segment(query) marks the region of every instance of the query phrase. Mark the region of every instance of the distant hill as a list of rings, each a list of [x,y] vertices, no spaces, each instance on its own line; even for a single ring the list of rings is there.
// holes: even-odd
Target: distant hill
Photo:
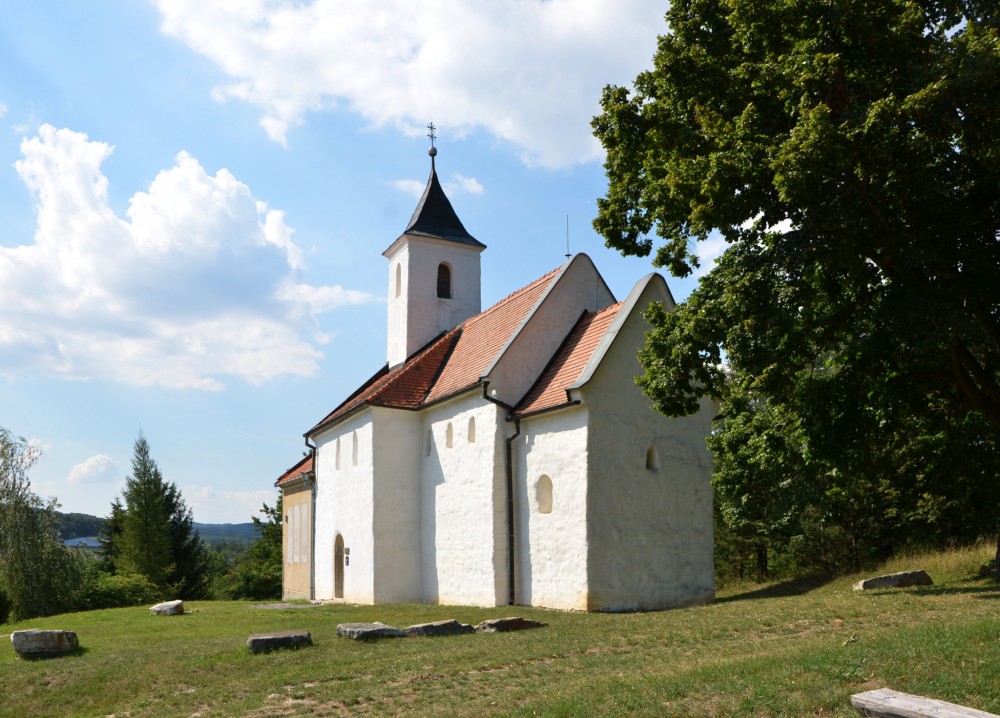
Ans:
[[[257,540],[259,534],[252,522],[235,524],[228,523],[224,524],[207,524],[195,522],[194,527],[202,538],[204,542],[208,544],[227,541],[250,544]]]
[[[61,524],[60,538],[64,540],[86,537],[96,537],[106,521],[106,519],[86,514],[78,513],[59,513]]]
[[[194,527],[206,544],[225,542],[233,542],[243,544],[251,544],[258,538],[258,534],[252,522],[234,524],[230,523],[218,524],[201,523],[195,522]],[[90,538],[98,536],[100,529],[104,526],[106,519],[100,517],[79,513],[64,513],[58,512],[61,520],[60,538],[65,541],[81,538]]]

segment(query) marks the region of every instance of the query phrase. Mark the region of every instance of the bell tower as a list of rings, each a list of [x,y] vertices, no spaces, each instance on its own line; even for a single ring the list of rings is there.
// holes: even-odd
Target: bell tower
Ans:
[[[428,153],[431,158],[431,171],[423,194],[405,230],[383,253],[388,261],[389,274],[388,291],[388,363],[390,368],[397,366],[439,334],[449,330],[481,311],[481,283],[480,254],[487,247],[467,232],[443,190],[436,173],[435,129],[432,122],[427,128],[431,144]]]

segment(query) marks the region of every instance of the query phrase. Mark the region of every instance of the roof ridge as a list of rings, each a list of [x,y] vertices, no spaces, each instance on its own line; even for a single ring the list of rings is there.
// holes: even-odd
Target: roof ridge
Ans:
[[[559,266],[521,288],[509,294],[478,314],[466,320],[459,326],[463,326],[478,320],[483,317],[491,313],[509,300],[528,291],[544,281],[550,278],[560,270],[563,266]]]

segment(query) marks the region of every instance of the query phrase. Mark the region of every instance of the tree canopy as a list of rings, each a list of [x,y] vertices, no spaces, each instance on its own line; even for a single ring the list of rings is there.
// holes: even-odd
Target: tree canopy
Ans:
[[[705,394],[722,401],[723,427],[715,439],[717,452],[727,449],[715,485],[747,498],[752,474],[769,491],[784,481],[784,492],[760,519],[773,529],[784,516],[818,500],[869,501],[892,472],[905,474],[914,493],[904,498],[896,480],[881,494],[895,510],[917,512],[959,500],[943,478],[959,476],[966,495],[979,493],[983,473],[995,480],[997,464],[988,458],[1000,435],[1000,17],[996,2],[940,0],[679,0],[672,2],[651,70],[638,75],[633,90],[606,87],[594,130],[607,152],[608,190],[594,224],[610,246],[686,276],[699,266],[698,241],[721,235],[728,247],[688,300],[669,313],[651,309],[652,331],[640,356],[645,373],[638,381],[660,409],[670,415],[688,414]],[[837,473],[870,481],[859,496],[857,483],[837,489]],[[765,505],[743,500],[746,520]],[[939,456],[963,459],[942,467]]]
[[[203,544],[193,526],[193,517],[175,484],[164,479],[142,433],[135,441],[132,470],[120,499],[116,498],[101,538],[103,562],[117,573],[142,575],[156,587],[168,589],[181,598],[199,598],[205,590],[207,558]]]
[[[59,523],[54,500],[44,501],[32,491],[28,473],[40,454],[36,446],[0,427],[0,605],[0,623],[5,619],[6,607],[16,620],[54,614],[72,607],[74,589],[81,573],[80,557],[65,548],[59,537]]]

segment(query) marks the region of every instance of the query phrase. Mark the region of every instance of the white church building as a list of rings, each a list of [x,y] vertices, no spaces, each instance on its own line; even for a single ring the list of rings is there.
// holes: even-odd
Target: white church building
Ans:
[[[666,281],[657,273],[641,278],[627,297],[617,301],[587,254],[580,254],[482,312],[480,294],[480,258],[485,246],[466,231],[440,185],[433,163],[425,191],[405,231],[383,252],[388,264],[388,361],[373,376],[304,434],[312,453],[277,479],[285,507],[283,597],[371,604],[405,602],[487,606],[514,604],[592,611],[659,609],[712,601],[714,597],[711,458],[705,443],[715,409],[707,400],[697,415],[673,420],[656,413],[633,380],[641,371],[636,355],[649,326],[641,313],[652,301],[674,306]]]

